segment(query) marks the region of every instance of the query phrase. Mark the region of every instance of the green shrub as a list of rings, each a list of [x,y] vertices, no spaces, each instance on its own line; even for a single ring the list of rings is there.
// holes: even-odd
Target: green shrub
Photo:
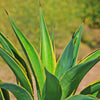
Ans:
[[[75,95],[76,90],[80,82],[88,71],[99,61],[100,61],[100,49],[97,50],[91,53],[80,61],[79,63],[76,63],[77,56],[78,54],[79,46],[81,38],[81,34],[83,26],[83,22],[77,32],[73,34],[72,38],[64,50],[56,64],[56,60],[54,52],[54,49],[53,34],[51,40],[48,33],[45,23],[42,13],[41,6],[40,9],[40,23],[41,43],[41,48],[40,57],[39,55],[35,49],[31,44],[20,31],[6,11],[7,14],[11,23],[11,25],[18,39],[27,58],[34,77],[36,82],[36,85],[38,100],[88,100],[97,100],[97,98],[100,98],[100,80],[99,80],[95,83],[85,88],[79,95]],[[9,66],[15,75],[17,79],[17,84],[7,83],[0,81],[0,98],[3,100],[10,100],[8,91],[12,92],[17,99],[18,100],[33,100],[35,99],[33,91],[34,88],[30,72],[26,62],[24,60],[20,55],[17,50],[5,36],[1,33],[0,34],[0,42],[2,46],[1,48],[0,46],[0,55]]]

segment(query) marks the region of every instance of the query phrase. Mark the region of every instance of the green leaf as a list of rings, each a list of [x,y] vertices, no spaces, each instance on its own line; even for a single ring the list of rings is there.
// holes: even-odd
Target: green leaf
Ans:
[[[6,50],[10,55],[14,56],[11,49],[9,47],[6,41],[5,40],[2,36],[0,32],[0,36],[2,38],[3,41],[2,41],[2,43],[5,43],[2,45],[5,51]],[[25,71],[25,73],[27,72],[25,70],[23,66],[20,66],[23,69],[23,71]],[[9,52],[9,50],[12,52]],[[6,48],[8,46],[8,48]],[[9,48],[9,49],[8,48]]]
[[[7,90],[1,89],[4,96],[5,100],[10,100],[9,94]],[[0,98],[0,100],[1,100],[1,99]]]
[[[82,95],[75,95],[67,99],[64,100],[98,100],[98,99],[92,96]]]
[[[46,27],[42,12],[41,7],[40,9],[40,25],[41,39],[41,59],[44,67],[46,67],[46,68],[49,72],[53,73],[56,66],[56,61],[53,49],[52,44],[50,39],[49,34]]]
[[[8,91],[4,89],[0,89],[0,100],[10,100],[10,97]],[[0,83],[3,83],[2,79],[1,81],[0,79]]]
[[[100,98],[100,91],[97,92],[99,93],[95,96],[98,98]]]
[[[0,88],[0,100],[5,100],[2,90]]]
[[[96,97],[99,91],[96,91],[96,92],[92,94],[92,95]]]
[[[0,35],[4,40],[12,51],[15,51],[17,54],[18,52],[12,44],[4,35],[5,34],[0,33]]]
[[[100,49],[98,49],[94,51],[79,61],[79,63],[86,62],[96,58],[99,56],[100,56]]]
[[[59,81],[55,76],[50,73],[45,69],[46,75],[46,79],[43,91],[43,93],[42,97],[43,95],[42,100],[60,100],[62,93],[62,91],[61,86]]]
[[[62,99],[60,100],[63,100],[67,97],[71,95],[74,90],[75,92],[79,84],[82,79],[91,68],[99,61],[100,61],[100,57],[97,58],[92,60],[88,62],[83,63],[75,66],[76,67],[73,67],[66,72],[60,80],[61,81],[62,91]]]
[[[73,39],[71,39],[71,40],[63,52],[59,60],[58,61],[56,70],[55,75],[56,75],[59,80],[63,74],[70,68],[72,67],[73,63],[73,54],[74,48]]]
[[[6,45],[3,46],[6,47],[8,46],[8,48],[11,50],[11,52],[13,52],[13,54],[9,52],[12,55],[14,54],[14,56],[23,65],[22,67],[24,67],[27,73],[27,75],[29,79],[32,87],[33,87],[32,78],[31,78],[31,75],[28,67],[23,59],[13,45],[10,42],[2,33],[0,33],[0,37],[2,37],[3,41],[2,42],[5,43]],[[8,49],[5,48],[8,51]],[[8,45],[6,46],[6,45]]]
[[[73,58],[74,62],[73,60],[73,67],[75,65],[78,53],[79,49],[80,42],[81,40],[81,35],[83,26],[83,22],[80,27],[76,33],[73,37],[73,39],[75,43],[74,51]]]
[[[2,88],[8,90],[14,94],[14,95],[17,99],[18,100],[33,100],[30,94],[23,88],[17,85],[9,83],[0,83],[0,88]]]
[[[53,49],[54,51],[54,37],[55,25],[51,36],[51,41]]]
[[[33,97],[33,91],[30,83],[27,76],[26,75],[25,71],[23,71],[23,70],[20,63],[12,56],[7,52],[4,50],[4,49],[0,48],[0,55],[9,66],[12,70],[16,76],[17,78],[20,82],[23,87],[26,88],[27,92],[28,90],[29,92]]]
[[[0,42],[4,49],[8,51],[12,56],[13,54],[11,50],[6,42],[1,35],[1,32],[0,35]]]
[[[84,94],[85,95],[90,94],[94,95],[95,92],[96,94],[97,90],[99,93],[100,89],[100,80],[97,81],[92,83],[80,92],[80,94]]]
[[[9,18],[14,31],[23,49],[29,62],[31,68],[36,81],[37,89],[41,95],[42,93],[42,91],[44,83],[45,78],[44,74],[44,70],[42,66],[42,64],[38,55],[38,54],[31,44],[24,36],[21,32],[17,27],[13,21],[10,17],[9,15]]]

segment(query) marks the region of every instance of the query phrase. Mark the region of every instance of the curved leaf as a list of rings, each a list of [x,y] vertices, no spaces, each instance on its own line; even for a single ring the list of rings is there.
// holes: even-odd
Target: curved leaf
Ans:
[[[8,47],[11,51],[12,53],[9,52],[12,55],[14,54],[14,56],[23,66],[24,67],[27,73],[27,75],[30,81],[31,85],[33,87],[32,78],[31,78],[31,75],[28,67],[27,66],[24,60],[23,60],[23,58],[19,55],[18,51],[15,48],[10,42],[2,33],[0,33],[0,37],[2,37],[3,40],[2,43],[6,43],[6,45],[3,45],[4,49],[8,51],[8,49],[6,47]],[[12,53],[14,53],[12,54]],[[23,70],[24,71],[24,70]]]
[[[87,72],[99,61],[100,61],[100,57],[97,58],[88,62],[83,63],[75,66],[76,67],[73,67],[66,72],[60,80],[61,81],[62,91],[62,100],[71,95],[72,92],[76,90],[80,82]]]
[[[70,68],[72,67],[73,63],[73,54],[74,48],[73,39],[71,39],[71,40],[63,52],[63,53],[58,61],[55,74],[56,75],[59,80],[63,74]]]
[[[33,97],[33,91],[30,83],[27,76],[26,75],[26,74],[23,70],[21,66],[20,68],[21,64],[19,63],[18,62],[14,57],[12,57],[9,53],[8,55],[8,51],[7,53],[4,49],[0,48],[0,55],[9,66],[12,70],[20,82],[23,87],[26,88],[27,92],[28,90],[29,92]]]
[[[3,37],[2,36],[0,32],[0,35],[1,39],[0,37],[1,43],[2,47],[3,45],[4,50],[6,50],[10,55],[14,56],[12,51],[9,47],[7,43]],[[26,73],[25,69],[22,67],[24,66],[20,66],[23,70],[24,72],[25,70],[25,74]],[[10,49],[11,52],[9,52]]]
[[[1,89],[0,90],[0,100],[10,100],[9,92],[7,90]],[[3,82],[0,78],[0,83],[4,83]]]
[[[7,90],[8,90],[14,94],[14,95],[17,99],[18,100],[33,100],[30,94],[23,88],[17,85],[9,83],[0,83],[0,88]]]
[[[67,99],[64,100],[98,100],[98,99],[92,96],[82,95],[75,95]]]
[[[96,92],[99,92],[100,90],[100,80],[96,81],[94,84],[94,82],[84,89],[79,93],[81,94],[85,94],[83,95],[92,94],[92,95]],[[97,94],[98,94],[99,93],[97,93]]]
[[[43,93],[42,97],[43,95],[42,100],[60,100],[62,93],[62,91],[61,86],[59,81],[55,76],[50,73],[45,69],[46,75],[46,80],[43,91]]]
[[[75,65],[78,53],[79,49],[80,42],[81,40],[81,35],[83,26],[83,22],[80,27],[73,37],[73,39],[75,43],[74,49],[73,60],[73,67]]]
[[[55,25],[51,36],[51,41],[53,49],[54,51],[54,37]]]
[[[43,86],[44,84],[44,79],[45,81],[44,76],[45,78],[44,74],[44,70],[41,63],[40,59],[36,51],[29,42],[24,36],[21,32],[17,27],[13,21],[10,17],[9,15],[9,17],[10,21],[14,31],[23,49],[29,62],[31,68],[36,81],[37,87],[37,89],[41,95],[42,93]]]
[[[6,100],[10,100],[10,98],[9,94],[7,90],[1,89],[4,97],[5,99]],[[1,100],[1,99],[0,98],[0,100]]]
[[[100,49],[98,49],[94,51],[79,61],[79,63],[86,62],[96,58],[99,56],[100,56]]]
[[[11,50],[1,35],[0,36],[0,42],[5,49],[12,55],[13,55],[13,54]]]
[[[2,90],[0,88],[0,100],[5,100]]]
[[[46,27],[42,12],[41,7],[40,10],[40,25],[41,39],[41,57],[44,68],[45,66],[46,68],[49,72],[53,73],[56,66],[56,61],[53,49],[51,41]]]

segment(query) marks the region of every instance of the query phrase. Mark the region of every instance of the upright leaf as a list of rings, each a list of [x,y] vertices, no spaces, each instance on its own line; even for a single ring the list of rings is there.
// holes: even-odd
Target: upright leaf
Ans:
[[[64,100],[98,100],[98,99],[92,96],[82,95],[75,95],[67,99]]]
[[[62,89],[62,99],[60,100],[63,100],[67,97],[71,95],[72,92],[76,90],[80,82],[87,72],[99,61],[100,61],[100,57],[97,58],[88,62],[83,63],[71,68],[71,69],[67,71],[61,79],[60,78]]]
[[[79,61],[79,63],[86,62],[98,57],[99,55],[100,57],[100,49],[98,49],[94,51]]]
[[[28,91],[27,91],[23,88],[17,85],[9,83],[0,83],[0,88],[2,88],[6,90],[8,90],[13,93],[17,100],[33,100],[31,96]]]
[[[70,68],[72,67],[73,63],[73,54],[74,48],[73,39],[71,39],[71,40],[63,52],[59,60],[58,61],[55,74],[58,78],[59,80],[63,74]]]
[[[83,22],[80,27],[73,37],[74,42],[75,42],[74,52],[73,59],[74,63],[73,61],[73,67],[75,65],[78,53],[79,49],[79,48],[81,37],[82,30],[83,26]]]
[[[49,72],[53,73],[56,66],[56,61],[55,56],[53,50],[52,44],[47,30],[43,16],[41,8],[40,9],[40,25],[41,39],[41,57],[44,68],[45,66],[46,68]]]
[[[2,44],[5,50],[7,50],[11,55],[14,55],[14,57],[23,65],[22,67],[24,67],[27,73],[27,76],[28,76],[29,80],[30,80],[31,86],[33,86],[33,83],[32,83],[32,78],[31,78],[31,75],[28,67],[25,62],[24,59],[20,55],[13,45],[10,42],[3,34],[0,33],[0,37],[2,37],[2,39],[3,41],[2,41],[3,44]],[[9,52],[9,49],[10,49],[11,53]],[[10,48],[8,49],[8,48]],[[12,53],[14,53],[12,54]],[[5,43],[5,44],[4,43]],[[3,45],[4,44],[4,45]],[[8,48],[7,47],[8,47]]]
[[[20,63],[13,57],[9,54],[8,55],[8,51],[7,53],[4,49],[0,48],[0,55],[9,66],[12,70],[20,82],[23,87],[27,89],[26,90],[33,96],[33,91],[30,83],[27,76],[26,75],[25,71],[23,71],[23,70]]]
[[[38,90],[41,95],[42,93],[42,91],[44,83],[44,71],[39,57],[38,54],[31,44],[25,37],[17,27],[13,21],[9,15],[9,17],[10,21],[14,31],[23,49],[29,62],[31,68],[36,81],[37,86],[37,90]]]
[[[62,93],[61,86],[59,80],[53,75],[46,70],[45,69],[46,75],[46,79],[43,91],[43,93],[42,97],[43,95],[42,100],[60,100]]]

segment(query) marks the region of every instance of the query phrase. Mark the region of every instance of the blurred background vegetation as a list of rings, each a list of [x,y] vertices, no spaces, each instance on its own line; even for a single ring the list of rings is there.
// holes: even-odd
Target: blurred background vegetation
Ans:
[[[68,42],[71,38],[72,34],[78,29],[81,24],[85,16],[86,18],[86,19],[82,34],[81,47],[83,50],[87,51],[87,49],[85,48],[94,49],[99,48],[100,46],[100,1],[98,0],[41,0],[42,8],[44,16],[47,26],[49,33],[51,34],[53,30],[54,24],[55,26],[55,36],[54,34],[55,46],[57,55],[59,55],[64,47],[66,46]],[[9,13],[9,14],[12,18],[16,24],[22,32],[29,40],[35,47],[38,51],[39,53],[40,42],[39,15],[39,1],[37,0],[0,0],[0,32],[1,32],[6,35],[18,49],[22,52],[21,48],[15,35],[11,27],[10,23],[6,14],[4,10],[5,8]]]

